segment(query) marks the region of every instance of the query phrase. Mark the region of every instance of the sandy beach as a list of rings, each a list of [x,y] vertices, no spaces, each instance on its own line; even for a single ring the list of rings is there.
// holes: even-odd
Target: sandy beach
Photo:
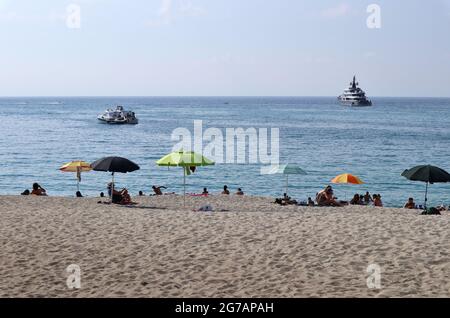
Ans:
[[[273,204],[270,198],[213,196],[208,198],[187,198],[188,209],[182,209],[182,196],[170,196],[134,198],[139,204],[133,207],[127,207],[98,204],[99,198],[81,198],[0,196],[0,297],[373,297],[450,296],[450,252],[449,215],[435,216],[418,216],[417,212],[399,209],[363,207],[325,208],[283,207]],[[81,288],[70,290],[66,285],[66,267],[75,263],[81,268]],[[374,263],[381,266],[381,289],[370,290],[367,286],[367,267]],[[215,212],[193,212],[192,208],[211,203]]]

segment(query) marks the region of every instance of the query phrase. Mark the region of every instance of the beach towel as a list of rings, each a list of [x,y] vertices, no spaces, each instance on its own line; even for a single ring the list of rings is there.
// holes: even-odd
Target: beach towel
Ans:
[[[200,207],[201,208],[197,211],[202,212],[211,212],[213,211],[213,207],[210,205],[207,205]]]

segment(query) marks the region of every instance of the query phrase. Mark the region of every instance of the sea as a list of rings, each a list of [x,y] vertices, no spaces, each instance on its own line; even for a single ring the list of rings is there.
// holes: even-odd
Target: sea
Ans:
[[[115,175],[116,187],[126,187],[135,196],[140,190],[149,195],[152,185],[166,186],[168,192],[183,193],[183,169],[158,167],[155,162],[174,148],[173,131],[180,127],[194,132],[194,121],[202,121],[203,129],[216,128],[225,133],[227,128],[260,129],[274,129],[279,129],[279,162],[299,165],[308,175],[293,175],[289,177],[289,195],[300,201],[306,200],[328,185],[333,177],[343,173],[352,173],[364,181],[364,185],[334,185],[335,195],[340,199],[349,199],[354,194],[367,192],[381,194],[385,206],[401,206],[410,197],[414,197],[419,205],[424,201],[425,183],[408,181],[401,175],[404,170],[422,164],[433,164],[450,172],[450,98],[373,98],[374,107],[352,108],[339,105],[334,97],[77,97],[38,97],[32,98],[0,98],[0,194],[17,195],[37,182],[52,196],[74,196],[77,188],[75,174],[60,172],[59,167],[72,160],[94,161],[107,156],[121,156],[136,162],[141,169],[132,173]],[[240,187],[246,194],[276,197],[284,194],[285,176],[261,174],[262,162],[222,163],[209,167],[201,167],[186,179],[188,193],[200,193],[205,186],[212,193],[220,193],[225,184],[233,192]],[[98,121],[96,117],[106,109],[121,105],[135,112],[140,121],[138,125],[107,125]],[[93,197],[106,190],[106,185],[111,179],[111,173],[90,171],[82,174],[80,189],[83,195]],[[434,184],[429,187],[429,205],[450,204],[450,184]]]

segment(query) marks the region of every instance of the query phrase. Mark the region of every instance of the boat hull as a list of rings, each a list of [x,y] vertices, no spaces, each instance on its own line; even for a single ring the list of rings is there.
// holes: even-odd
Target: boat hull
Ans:
[[[138,120],[137,119],[133,120],[120,120],[114,119],[116,120],[110,120],[99,117],[98,116],[98,120],[103,123],[113,125],[126,125],[124,124],[132,125],[136,125],[138,124]]]
[[[339,103],[344,106],[355,107],[368,107],[372,106],[372,102],[370,100],[360,101],[348,101],[340,99],[339,98]]]

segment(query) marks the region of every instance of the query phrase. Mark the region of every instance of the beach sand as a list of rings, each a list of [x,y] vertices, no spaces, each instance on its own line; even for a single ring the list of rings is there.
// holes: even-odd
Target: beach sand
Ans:
[[[0,196],[0,297],[351,297],[371,297],[450,296],[450,216],[418,216],[417,212],[400,209],[361,207],[327,208],[281,207],[271,203],[273,199],[250,197],[232,197],[187,198],[188,209],[182,209],[182,196],[170,196],[134,198],[140,204],[134,207],[126,207],[98,204],[99,198],[65,198]],[[381,289],[372,290],[367,287],[367,266],[375,263],[381,267]],[[78,264],[81,270],[81,289],[71,289],[66,286],[67,268],[71,264]],[[192,212],[193,207],[211,204],[216,212]]]

